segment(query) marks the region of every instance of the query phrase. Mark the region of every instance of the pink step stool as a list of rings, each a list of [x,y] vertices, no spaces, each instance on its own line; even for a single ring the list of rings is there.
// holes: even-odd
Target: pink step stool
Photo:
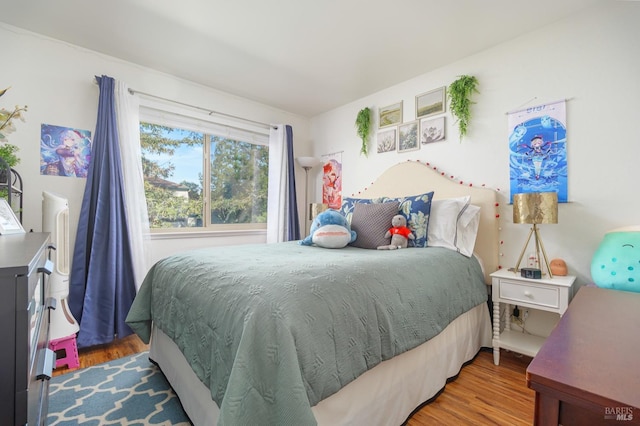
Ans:
[[[50,341],[49,346],[52,351],[56,352],[56,368],[66,365],[69,368],[77,368],[80,366],[77,347],[76,339],[75,335],[64,337]]]

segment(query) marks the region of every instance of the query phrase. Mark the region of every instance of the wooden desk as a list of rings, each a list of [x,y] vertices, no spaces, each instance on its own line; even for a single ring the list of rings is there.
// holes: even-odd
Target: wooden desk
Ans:
[[[527,369],[526,375],[527,385],[536,392],[534,424],[539,425],[640,425],[640,293],[635,293],[589,287],[583,287],[578,292],[566,312]]]

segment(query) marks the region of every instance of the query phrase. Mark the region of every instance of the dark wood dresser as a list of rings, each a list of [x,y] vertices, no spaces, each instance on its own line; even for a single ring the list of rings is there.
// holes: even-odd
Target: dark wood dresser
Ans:
[[[566,312],[527,369],[526,378],[528,386],[536,392],[534,420],[536,425],[636,425],[640,424],[640,294],[593,287],[583,287],[578,292]]]
[[[25,234],[0,235],[0,341],[2,345],[0,352],[0,425],[36,425],[45,424],[47,415],[48,383],[55,361],[55,354],[48,348],[49,332],[49,314],[48,309],[52,303],[45,300],[47,280],[54,264],[49,260],[50,242],[48,233],[27,233]]]

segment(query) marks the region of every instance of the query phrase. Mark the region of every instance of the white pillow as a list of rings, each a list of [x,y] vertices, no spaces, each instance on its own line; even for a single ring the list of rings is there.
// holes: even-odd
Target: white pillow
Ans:
[[[460,253],[468,257],[472,256],[475,245],[480,219],[480,207],[469,203],[458,221],[457,234],[457,240],[455,244]]]
[[[441,200],[433,200],[429,221],[427,246],[442,247],[454,250],[468,257],[472,256],[478,229],[480,216],[480,208],[470,204],[470,196],[461,197]]]

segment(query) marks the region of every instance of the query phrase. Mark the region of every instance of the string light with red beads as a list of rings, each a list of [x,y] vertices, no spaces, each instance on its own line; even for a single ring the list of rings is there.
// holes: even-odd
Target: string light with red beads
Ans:
[[[440,175],[452,181],[456,181],[456,179],[455,175],[448,175],[443,171],[438,169],[438,167],[434,166],[429,162],[417,160],[408,159],[407,162],[416,162],[425,165],[435,171],[440,173]],[[498,222],[498,227],[499,235],[502,231],[502,228],[500,224],[500,215],[499,213],[500,203],[496,201],[495,206],[496,212],[495,217]],[[499,242],[499,258],[498,269],[502,269],[501,261],[504,256],[502,249],[505,241],[501,239]],[[493,190],[497,192],[501,192],[500,188],[492,188],[488,187],[483,182],[480,187]],[[351,194],[352,197],[358,195],[362,194],[362,192],[368,190],[368,187],[366,187],[362,190]],[[461,185],[465,185],[465,183],[463,180],[458,180],[457,182]],[[469,182],[470,183],[466,183],[470,187],[474,187],[473,183]],[[370,187],[375,183],[371,182]]]

